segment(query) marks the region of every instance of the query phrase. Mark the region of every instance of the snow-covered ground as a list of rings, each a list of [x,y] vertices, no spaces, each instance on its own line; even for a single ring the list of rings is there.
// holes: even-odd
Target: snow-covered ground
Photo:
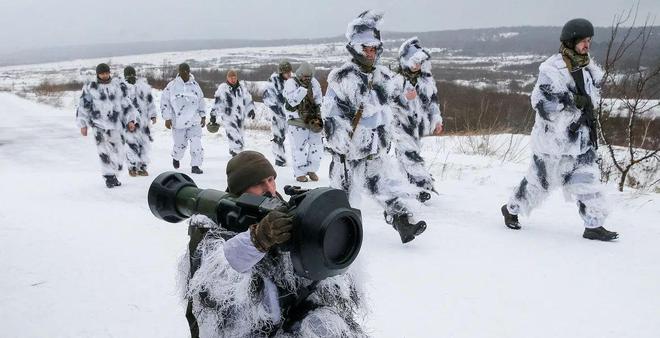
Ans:
[[[620,233],[619,242],[605,243],[581,239],[582,228],[575,204],[564,201],[559,191],[529,218],[523,218],[523,231],[512,231],[503,226],[499,208],[527,169],[528,157],[513,155],[525,151],[526,137],[501,135],[492,142],[514,142],[515,153],[503,162],[501,154],[508,146],[493,145],[500,155],[484,156],[470,153],[470,141],[455,136],[424,139],[424,154],[436,178],[440,194],[418,212],[429,224],[429,230],[408,245],[402,245],[395,231],[382,220],[382,210],[370,199],[363,199],[364,245],[354,268],[363,274],[369,299],[368,332],[377,337],[658,337],[660,329],[660,198],[657,194],[617,193],[614,185],[607,186],[613,209],[607,227]],[[0,337],[184,337],[188,335],[183,306],[177,298],[175,273],[179,256],[184,252],[188,238],[186,224],[167,224],[151,215],[146,202],[147,188],[156,174],[170,169],[171,137],[160,121],[156,128],[150,177],[130,178],[124,173],[120,178],[123,186],[111,190],[104,187],[92,137],[81,137],[76,127],[70,102],[62,109],[35,103],[8,93],[0,93],[0,271]],[[193,177],[200,187],[225,188],[225,165],[229,158],[224,137],[205,133],[203,140],[205,151],[204,174]],[[248,130],[247,148],[261,151],[271,158],[268,131]],[[295,182],[290,168],[278,168],[278,187]],[[322,162],[320,185],[327,185],[328,156]],[[181,171],[189,172],[188,157],[184,159]]]
[[[314,44],[282,46],[230,48],[158,53],[101,58],[84,59],[38,64],[0,67],[0,89],[16,92],[34,87],[45,81],[56,84],[77,81],[83,82],[94,78],[94,70],[97,64],[102,62],[110,64],[113,71],[120,75],[122,69],[128,65],[136,66],[139,75],[150,71],[159,74],[163,66],[175,66],[182,62],[189,62],[194,71],[201,69],[221,69],[236,68],[246,71],[265,65],[272,65],[274,71],[278,62],[283,59],[291,60],[295,65],[304,60],[313,64],[319,69],[327,68],[341,64],[348,58],[344,43],[319,43]],[[442,48],[429,48],[432,55],[431,61],[438,79],[442,79],[442,69],[447,68],[456,71],[456,69],[490,71],[503,71],[506,67],[527,65],[542,61],[548,56],[529,54],[520,55],[510,54],[476,57],[454,55],[455,51]],[[470,77],[463,82],[473,82],[485,88],[505,90],[509,82]],[[384,52],[381,62],[385,65],[394,65],[398,52],[398,47],[388,49]],[[531,81],[536,74],[524,74],[514,71],[509,75],[525,83]],[[404,40],[391,40],[397,46]]]

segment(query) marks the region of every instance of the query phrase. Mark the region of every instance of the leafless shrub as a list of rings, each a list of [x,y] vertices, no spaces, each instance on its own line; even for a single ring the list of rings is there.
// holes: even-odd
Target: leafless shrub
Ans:
[[[638,11],[639,3],[635,3],[629,10],[617,15],[613,19],[604,65],[605,76],[604,81],[609,98],[600,99],[597,109],[597,119],[600,127],[599,138],[607,150],[612,167],[601,166],[603,177],[609,179],[615,169],[618,182],[618,190],[622,191],[627,182],[629,186],[638,187],[644,185],[638,178],[631,174],[636,166],[655,161],[656,165],[651,167],[652,178],[658,170],[657,160],[660,150],[660,138],[655,117],[649,115],[660,106],[660,102],[649,100],[660,96],[660,86],[654,86],[660,78],[660,62],[651,68],[642,66],[641,61],[647,52],[646,47],[653,34],[657,34],[650,15],[646,17],[641,27],[634,28],[638,20]],[[610,122],[615,105],[625,107],[623,114],[627,122],[623,129],[614,127]],[[614,135],[623,130],[625,137],[625,152],[617,151]],[[622,61],[632,58],[637,62],[632,68],[623,68]]]

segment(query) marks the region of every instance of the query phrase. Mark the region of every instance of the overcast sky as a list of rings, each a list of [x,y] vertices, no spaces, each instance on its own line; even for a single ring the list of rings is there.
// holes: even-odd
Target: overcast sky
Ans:
[[[598,26],[609,26],[614,15],[631,6],[632,0],[547,0],[543,1],[507,0],[452,0],[370,0],[366,1],[350,0],[317,1],[309,0],[236,0],[230,1],[212,0],[0,0],[0,54],[18,50],[53,46],[142,41],[215,38],[264,39],[289,38],[313,38],[343,35],[348,21],[365,9],[379,9],[386,13],[381,29],[389,31],[420,31],[526,25],[543,26],[550,25],[559,26],[573,17],[586,17]],[[660,15],[660,0],[641,0],[640,14]]]

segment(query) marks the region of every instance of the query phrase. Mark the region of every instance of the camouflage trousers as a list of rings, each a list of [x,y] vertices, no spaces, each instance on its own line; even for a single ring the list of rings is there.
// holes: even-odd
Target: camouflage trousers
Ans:
[[[102,174],[103,176],[116,175],[122,170],[125,157],[124,152],[124,147],[125,139],[120,130],[106,130],[98,128],[94,128],[94,136],[100,161]]]
[[[597,154],[591,149],[585,153],[577,156],[551,156],[540,154],[534,154],[531,165],[526,175],[515,189],[507,204],[507,208],[511,214],[528,214],[545,200],[553,189],[561,187],[567,200],[575,200],[578,208],[579,213],[584,222],[585,227],[594,228],[602,226],[609,212],[599,179],[600,173],[596,162]]]

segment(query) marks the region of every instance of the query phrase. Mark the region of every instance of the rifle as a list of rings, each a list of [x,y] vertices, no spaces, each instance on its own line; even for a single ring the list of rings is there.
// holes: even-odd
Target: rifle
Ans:
[[[594,113],[594,106],[590,96],[586,92],[584,85],[584,79],[582,69],[570,73],[576,84],[577,95],[585,97],[587,101],[582,107],[576,107],[581,111],[581,115],[577,121],[569,126],[569,132],[576,133],[580,125],[585,125],[589,130],[589,137],[594,149],[598,149],[597,126],[597,122]]]
[[[307,88],[307,93],[301,102],[295,107],[290,106],[287,101],[286,109],[290,111],[298,111],[300,118],[294,118],[287,121],[288,124],[293,126],[305,128],[317,133],[321,132],[323,126],[320,111],[320,106],[314,102],[313,92],[311,82],[306,83],[296,78],[295,80],[299,86]]]

